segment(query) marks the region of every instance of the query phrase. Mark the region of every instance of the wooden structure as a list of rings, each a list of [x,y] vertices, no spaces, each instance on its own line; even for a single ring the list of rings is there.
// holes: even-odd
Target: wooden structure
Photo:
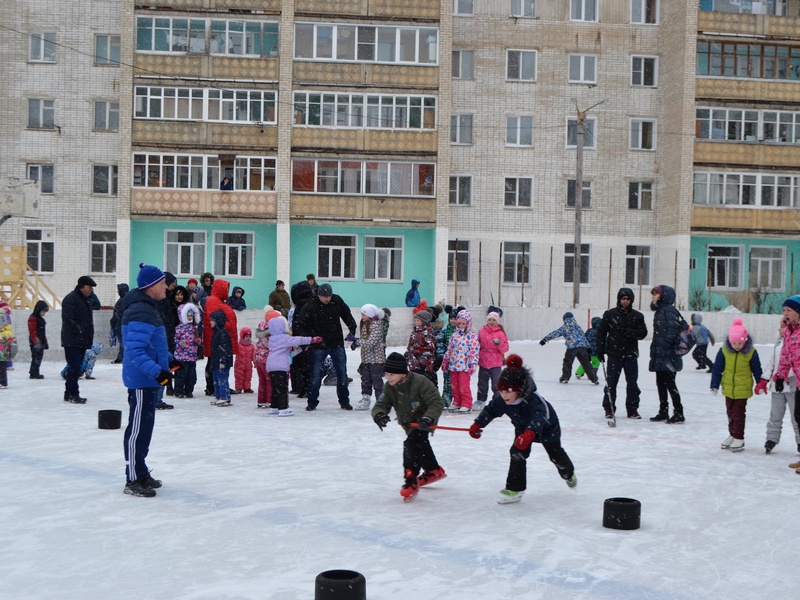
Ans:
[[[0,250],[0,298],[6,301],[12,309],[22,309],[33,310],[37,301],[41,299],[45,301],[52,310],[61,306],[61,301],[34,270],[30,269],[26,261],[26,246],[1,245]]]

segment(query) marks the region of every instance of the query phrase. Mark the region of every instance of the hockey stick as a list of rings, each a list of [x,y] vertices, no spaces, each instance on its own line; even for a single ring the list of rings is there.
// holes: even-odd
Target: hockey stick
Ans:
[[[467,428],[454,427],[437,425],[432,425],[427,429],[438,430],[464,431],[468,432],[471,429]],[[410,426],[414,428],[419,428],[419,423],[409,423],[409,427]]]
[[[604,360],[601,364],[604,376],[606,383],[604,386],[604,393],[608,398],[611,411],[611,418],[607,420],[608,426],[613,428],[616,427],[616,423],[615,412],[616,409],[615,404],[615,399],[610,392],[609,388],[607,384],[607,377],[605,365]]]

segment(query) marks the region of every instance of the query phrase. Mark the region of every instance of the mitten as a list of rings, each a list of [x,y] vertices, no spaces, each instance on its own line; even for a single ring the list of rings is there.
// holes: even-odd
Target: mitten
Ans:
[[[445,359],[442,360],[441,367],[443,372],[447,372],[448,370],[449,364],[449,360],[445,358]]]
[[[346,336],[346,340],[350,342],[356,342],[357,340],[357,339],[353,334],[349,334]]]
[[[775,385],[774,387],[776,392],[780,393],[784,391],[784,379],[775,378]]]
[[[761,394],[766,394],[767,392],[768,381],[764,379],[760,379],[758,383],[756,384],[755,389],[755,393],[756,395]]]
[[[433,420],[429,417],[425,416],[420,419],[418,423],[418,429],[422,431],[428,431],[432,424],[433,424]]]
[[[352,343],[350,347],[352,349],[351,350],[355,351],[360,345],[360,341],[357,337]]]
[[[539,343],[541,346],[545,346],[547,342],[547,340],[543,339],[541,339]]]
[[[531,430],[526,430],[516,438],[514,442],[514,446],[518,449],[523,451],[527,449],[536,437],[535,432]]]
[[[160,385],[165,386],[173,379],[173,375],[170,371],[166,370],[162,370],[155,379]]]
[[[714,396],[718,395],[719,390],[716,388],[711,388],[710,390],[713,396],[714,394]]]
[[[470,366],[468,370],[468,373],[470,377],[474,375],[476,368],[475,370],[475,366]]]
[[[319,336],[313,336],[310,343],[313,344],[319,344],[323,342],[323,338]]]
[[[477,439],[481,438],[482,432],[482,428],[480,424],[476,421],[469,427],[469,434],[472,438]]]
[[[491,341],[496,345],[500,345],[500,340],[497,338],[495,338]]]
[[[169,363],[169,369],[172,373],[173,372],[181,368],[181,363],[173,358]]]
[[[377,413],[373,419],[376,424],[382,431],[386,427],[391,420],[387,414],[383,413]]]

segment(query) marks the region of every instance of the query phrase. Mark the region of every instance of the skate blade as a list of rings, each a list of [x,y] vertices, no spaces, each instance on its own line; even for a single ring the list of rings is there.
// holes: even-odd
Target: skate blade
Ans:
[[[617,420],[608,420],[607,423],[609,427],[614,428],[617,426],[616,421]]]

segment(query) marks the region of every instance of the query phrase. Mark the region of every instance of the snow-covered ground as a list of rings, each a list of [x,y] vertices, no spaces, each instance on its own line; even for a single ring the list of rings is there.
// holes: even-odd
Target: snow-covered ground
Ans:
[[[312,599],[316,575],[328,569],[351,569],[366,575],[368,600],[440,599],[786,599],[796,597],[800,581],[798,568],[800,477],[786,466],[799,458],[787,414],[783,439],[770,456],[763,449],[770,400],[762,395],[749,401],[745,452],[734,454],[719,448],[727,433],[724,399],[708,394],[709,375],[696,371],[690,358],[677,380],[685,404],[686,424],[649,423],[657,408],[654,378],[641,359],[642,421],[627,420],[622,409],[616,430],[607,427],[600,404],[602,388],[585,381],[558,384],[563,343],[512,342],[511,347],[533,368],[541,392],[556,406],[563,427],[563,444],[576,466],[579,486],[570,491],[537,445],[528,464],[528,492],[520,505],[497,505],[497,493],[504,485],[513,428],[505,418],[489,425],[480,441],[458,431],[439,431],[431,442],[449,478],[421,490],[412,504],[400,501],[402,432],[394,423],[381,433],[366,413],[340,411],[333,388],[324,387],[317,412],[304,412],[305,401],[290,397],[297,416],[277,419],[256,408],[254,395],[235,396],[231,408],[211,407],[200,386],[194,399],[174,400],[175,410],[158,412],[148,465],[164,485],[153,500],[124,495],[123,433],[128,414],[119,366],[98,360],[94,381],[80,381],[87,405],[64,404],[60,362],[45,362],[42,381],[28,380],[26,363],[17,363],[7,390],[0,390],[0,598],[31,599]],[[629,497],[642,501],[641,529],[625,531],[602,528],[603,501],[610,497]],[[98,409],[123,409],[123,430],[97,429]],[[444,415],[442,425],[470,426],[471,416]],[[350,374],[355,375],[359,355],[348,351]],[[357,374],[350,395],[359,396]]]

